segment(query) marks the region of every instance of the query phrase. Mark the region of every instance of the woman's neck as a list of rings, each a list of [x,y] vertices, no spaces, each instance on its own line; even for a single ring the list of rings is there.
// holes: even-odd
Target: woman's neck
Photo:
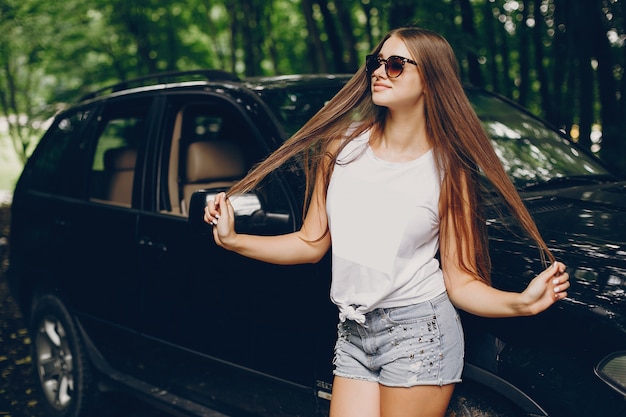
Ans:
[[[378,158],[392,162],[404,162],[416,159],[427,152],[431,147],[430,143],[427,137],[425,126],[422,118],[422,122],[411,119],[401,121],[390,117],[388,117],[382,129],[370,142],[370,146]]]

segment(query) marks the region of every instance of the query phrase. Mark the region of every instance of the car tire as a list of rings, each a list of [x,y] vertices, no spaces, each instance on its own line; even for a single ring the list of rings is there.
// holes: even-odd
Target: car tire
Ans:
[[[37,299],[30,322],[31,346],[33,363],[39,384],[38,388],[48,415],[56,417],[78,417],[87,415],[95,401],[96,389],[91,366],[85,352],[85,348],[72,317],[60,299],[53,295],[47,294]]]

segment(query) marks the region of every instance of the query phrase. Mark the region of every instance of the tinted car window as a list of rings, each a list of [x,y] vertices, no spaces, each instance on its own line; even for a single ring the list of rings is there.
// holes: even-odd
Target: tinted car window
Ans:
[[[498,156],[512,180],[519,189],[548,182],[560,178],[566,179],[586,177],[610,176],[603,166],[592,158],[572,146],[568,140],[559,135],[557,131],[547,128],[544,124],[528,114],[509,105],[505,105],[502,100],[488,94],[468,91],[471,101],[489,136]]]
[[[90,175],[90,198],[109,203],[130,206],[138,148],[144,137],[145,120],[149,109],[150,102],[148,98],[131,100],[123,106],[112,104],[107,105],[98,120]]]
[[[32,189],[67,196],[77,196],[82,188],[76,184],[82,176],[76,176],[76,170],[80,168],[80,164],[76,164],[80,150],[80,143],[85,123],[90,113],[90,109],[82,109],[68,114],[56,120],[55,124],[50,128],[49,133],[42,141],[33,160],[33,165],[29,168],[31,185]]]
[[[560,179],[606,177],[611,175],[600,163],[571,146],[570,142],[557,132],[527,113],[503,102],[500,98],[485,93],[469,89],[467,93],[488,134],[499,157],[510,177],[518,188],[524,188]],[[295,86],[290,88],[268,89],[259,93],[279,117],[280,121],[288,136],[293,134],[317,112],[328,100],[328,90]]]
[[[301,127],[326,104],[333,94],[329,95],[329,90],[339,90],[340,85],[336,85],[329,88],[319,88],[319,86],[304,87],[296,86],[290,88],[272,89],[266,90],[260,93],[266,103],[272,108],[274,112],[280,119],[281,124],[285,130],[288,137],[291,136]]]

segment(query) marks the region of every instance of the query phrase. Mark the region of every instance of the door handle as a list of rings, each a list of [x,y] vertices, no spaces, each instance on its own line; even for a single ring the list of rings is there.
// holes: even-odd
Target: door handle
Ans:
[[[163,253],[167,252],[167,247],[164,243],[160,242],[155,242],[148,237],[141,237],[138,242],[140,246],[144,246],[145,247],[150,248],[158,252],[162,252]]]

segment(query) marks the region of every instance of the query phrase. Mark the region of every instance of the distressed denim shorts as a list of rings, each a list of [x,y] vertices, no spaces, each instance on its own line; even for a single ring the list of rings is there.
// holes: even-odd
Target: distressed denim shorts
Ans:
[[[339,324],[334,360],[334,375],[347,378],[370,381],[393,387],[408,387],[420,385],[436,385],[440,386],[460,382],[464,359],[464,337],[460,319],[456,310],[448,298],[446,292],[428,301],[408,306],[377,309],[365,314],[366,320],[363,325],[351,320]]]

